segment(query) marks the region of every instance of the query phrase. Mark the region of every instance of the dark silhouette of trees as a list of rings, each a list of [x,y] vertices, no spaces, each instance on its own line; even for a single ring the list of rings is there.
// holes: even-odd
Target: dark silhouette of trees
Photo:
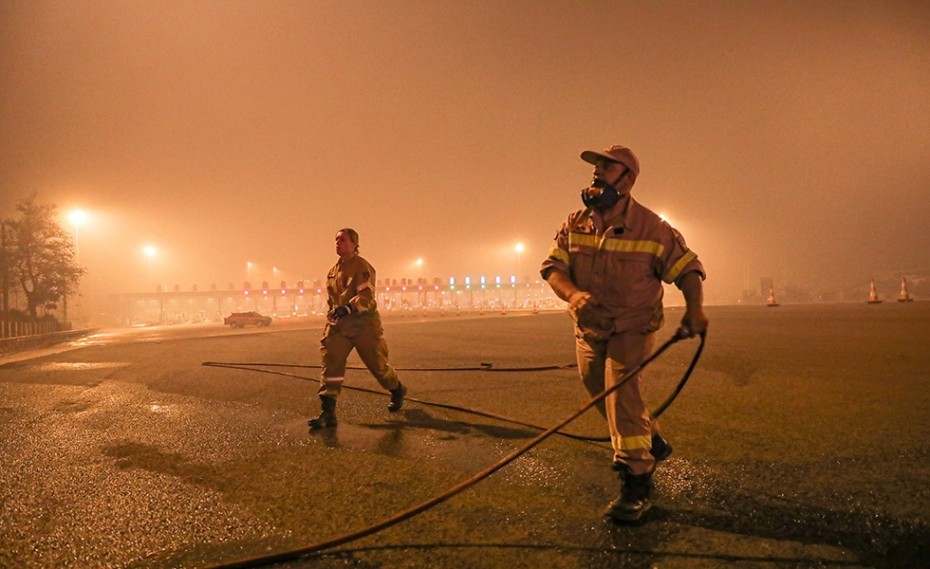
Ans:
[[[2,221],[3,245],[0,254],[0,267],[4,272],[4,284],[19,286],[26,297],[28,314],[36,320],[38,309],[53,310],[66,305],[68,296],[76,293],[81,278],[86,271],[75,264],[75,251],[73,239],[57,222],[57,208],[52,204],[37,204],[34,195],[18,203],[15,207],[19,217]],[[3,294],[5,299],[8,292],[5,287]]]

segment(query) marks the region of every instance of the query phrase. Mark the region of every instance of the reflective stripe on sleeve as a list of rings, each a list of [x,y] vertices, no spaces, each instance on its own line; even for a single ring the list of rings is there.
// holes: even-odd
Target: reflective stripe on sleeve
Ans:
[[[696,254],[689,250],[667,271],[663,279],[667,283],[672,283],[677,280],[685,266],[696,258]]]
[[[325,377],[324,379],[323,377],[323,382],[327,384],[342,384],[346,378],[342,377]]]
[[[570,261],[570,257],[568,252],[558,247],[551,247],[549,253],[549,257],[558,261],[568,264]]]

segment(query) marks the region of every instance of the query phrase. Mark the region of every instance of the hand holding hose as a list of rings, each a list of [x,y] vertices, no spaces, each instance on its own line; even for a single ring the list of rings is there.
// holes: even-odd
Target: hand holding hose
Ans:
[[[708,325],[708,320],[701,307],[697,306],[695,307],[688,307],[681,321],[681,326],[676,334],[683,338],[691,338],[695,336],[705,336]]]

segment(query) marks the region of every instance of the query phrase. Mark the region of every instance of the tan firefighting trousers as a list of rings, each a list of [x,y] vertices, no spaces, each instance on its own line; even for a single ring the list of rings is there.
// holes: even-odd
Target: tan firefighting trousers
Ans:
[[[597,405],[598,410],[607,420],[614,453],[614,462],[626,465],[632,474],[637,475],[652,472],[655,467],[655,460],[651,454],[651,435],[658,432],[657,420],[651,418],[640,392],[640,386],[645,377],[642,372],[625,381],[623,385]],[[613,335],[605,339],[585,339],[580,333],[576,334],[576,355],[581,377],[585,387],[592,397],[615,384],[629,370],[641,364],[652,352],[655,342],[654,333],[643,334],[637,330]]]
[[[388,359],[388,347],[383,335],[383,330],[379,315],[362,314],[348,317],[334,325],[327,324],[321,342],[322,370],[320,387],[317,395],[323,396],[338,397],[345,378],[347,358],[354,348],[365,365],[382,387],[388,390],[396,389],[400,384],[396,372]]]

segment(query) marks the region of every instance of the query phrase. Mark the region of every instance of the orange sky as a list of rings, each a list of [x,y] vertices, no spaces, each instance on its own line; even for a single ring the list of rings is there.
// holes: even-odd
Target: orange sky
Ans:
[[[861,2],[402,1],[206,2],[6,1],[0,7],[0,216],[12,216],[14,203],[37,190],[40,202],[87,209],[91,217],[79,230],[80,260],[97,290],[150,290],[155,282],[208,285],[245,281],[247,260],[269,281],[273,265],[284,280],[322,278],[334,259],[333,234],[348,225],[361,233],[362,251],[384,277],[418,277],[413,260],[424,258],[423,276],[532,275],[592,173],[578,153],[618,143],[633,147],[643,165],[633,195],[676,225],[706,264],[708,303],[733,303],[745,288],[758,290],[760,277],[813,290],[837,290],[886,273],[930,272],[930,159],[930,2]],[[140,250],[149,242],[160,249],[150,269]],[[513,251],[518,240],[527,246],[522,256]]]

